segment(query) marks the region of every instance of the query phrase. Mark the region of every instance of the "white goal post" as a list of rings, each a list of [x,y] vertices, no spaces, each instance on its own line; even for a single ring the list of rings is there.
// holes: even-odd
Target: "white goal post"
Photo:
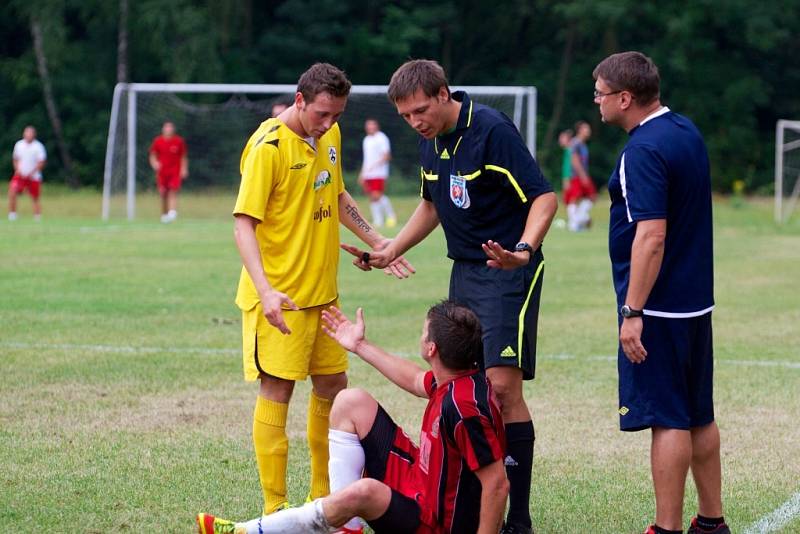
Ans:
[[[178,133],[188,139],[190,177],[187,183],[191,186],[230,187],[235,174],[238,186],[239,154],[249,135],[269,116],[271,105],[279,101],[293,98],[297,86],[293,84],[209,84],[132,83],[116,85],[113,96],[104,169],[102,219],[109,220],[113,207],[121,203],[124,195],[124,210],[129,221],[135,218],[137,191],[152,187],[152,174],[147,163],[147,154],[150,141],[159,132],[162,121],[171,119],[176,125]],[[386,97],[388,85],[353,85],[345,114],[340,121],[343,134],[344,163],[352,166],[360,161],[360,143],[364,133],[361,127],[365,118],[377,118],[393,143],[393,168],[402,169],[413,160],[416,165],[416,134],[404,124]],[[537,92],[534,86],[452,86],[453,90],[466,90],[475,101],[497,108],[507,114],[518,127],[531,153],[536,154],[536,114]]]
[[[775,178],[775,220],[779,225],[787,222],[796,205],[800,191],[800,121],[779,120],[776,125]]]

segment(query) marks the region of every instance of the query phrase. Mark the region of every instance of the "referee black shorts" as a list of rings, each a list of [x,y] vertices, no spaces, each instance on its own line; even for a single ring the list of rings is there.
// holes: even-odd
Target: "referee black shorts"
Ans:
[[[449,293],[450,299],[469,308],[478,316],[483,332],[484,358],[482,369],[500,366],[514,366],[522,369],[525,381],[534,378],[535,374],[538,317],[544,270],[544,261],[541,248],[535,252],[529,265],[508,271],[489,267],[483,262],[455,261],[452,268]]]

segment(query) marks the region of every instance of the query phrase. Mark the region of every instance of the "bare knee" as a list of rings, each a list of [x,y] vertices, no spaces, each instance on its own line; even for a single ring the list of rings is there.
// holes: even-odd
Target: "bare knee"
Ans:
[[[335,397],[329,418],[331,428],[358,434],[361,438],[370,430],[377,411],[377,402],[366,390],[359,388],[349,388],[341,391]]]
[[[311,377],[314,393],[319,396],[326,399],[334,399],[340,391],[347,387],[347,383],[348,383],[346,374],[344,372],[331,375],[312,375]]]
[[[275,402],[286,403],[290,401],[293,391],[295,383],[294,381],[282,379],[274,376],[262,373],[260,376],[260,384],[259,395],[264,398]]]

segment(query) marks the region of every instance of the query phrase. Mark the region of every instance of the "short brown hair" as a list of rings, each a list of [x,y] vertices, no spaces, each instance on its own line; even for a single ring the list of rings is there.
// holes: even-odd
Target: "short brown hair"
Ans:
[[[438,94],[441,87],[446,87],[449,96],[450,92],[446,73],[439,63],[432,60],[418,59],[408,61],[399,67],[394,73],[391,78],[388,90],[388,98],[393,103],[411,96],[420,88],[427,97],[432,97]]]
[[[442,363],[449,369],[456,370],[463,370],[476,368],[483,357],[482,331],[478,317],[469,309],[446,300],[431,307],[427,313],[428,327],[428,341],[435,343]]]
[[[327,93],[335,97],[346,97],[350,94],[351,83],[343,71],[333,65],[326,63],[316,63],[303,73],[298,81],[297,92],[302,93],[303,97],[306,102],[312,102],[319,93]]]
[[[600,62],[593,71],[594,79],[602,78],[612,90],[619,91],[623,90],[628,91],[638,100],[641,105],[648,105],[660,97],[659,91],[660,79],[658,68],[650,58],[637,51],[629,51],[611,55]]]

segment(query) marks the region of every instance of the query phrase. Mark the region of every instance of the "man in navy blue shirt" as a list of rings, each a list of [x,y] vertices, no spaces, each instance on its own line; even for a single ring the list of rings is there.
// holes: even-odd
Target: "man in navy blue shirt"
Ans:
[[[711,312],[714,307],[711,186],[708,156],[701,134],[691,121],[660,104],[658,69],[649,58],[638,52],[623,52],[604,59],[594,70],[595,87],[594,96],[604,122],[622,127],[630,135],[608,183],[611,200],[609,248],[619,314],[619,404],[620,424],[622,431],[652,430],[651,465],[656,501],[656,520],[645,533],[682,533],[682,511],[686,477],[690,467],[698,492],[698,514],[691,522],[688,533],[730,533],[722,515],[719,431],[714,419]]]
[[[479,317],[483,331],[484,357],[480,367],[485,369],[501,405],[507,440],[505,463],[510,485],[510,506],[503,533],[532,532],[529,508],[534,429],[530,413],[523,397],[522,382],[534,376],[538,313],[544,264],[541,245],[557,208],[556,197],[512,122],[501,112],[475,102],[464,92],[451,92],[444,70],[434,60],[412,60],[400,66],[391,78],[388,97],[396,106],[398,112],[419,134],[421,201],[412,217],[394,240],[383,250],[366,254],[352,247],[344,247],[358,257],[355,262],[360,268],[383,267],[421,241],[441,223],[446,239],[448,257],[454,261],[450,281],[450,299],[468,307]]]

